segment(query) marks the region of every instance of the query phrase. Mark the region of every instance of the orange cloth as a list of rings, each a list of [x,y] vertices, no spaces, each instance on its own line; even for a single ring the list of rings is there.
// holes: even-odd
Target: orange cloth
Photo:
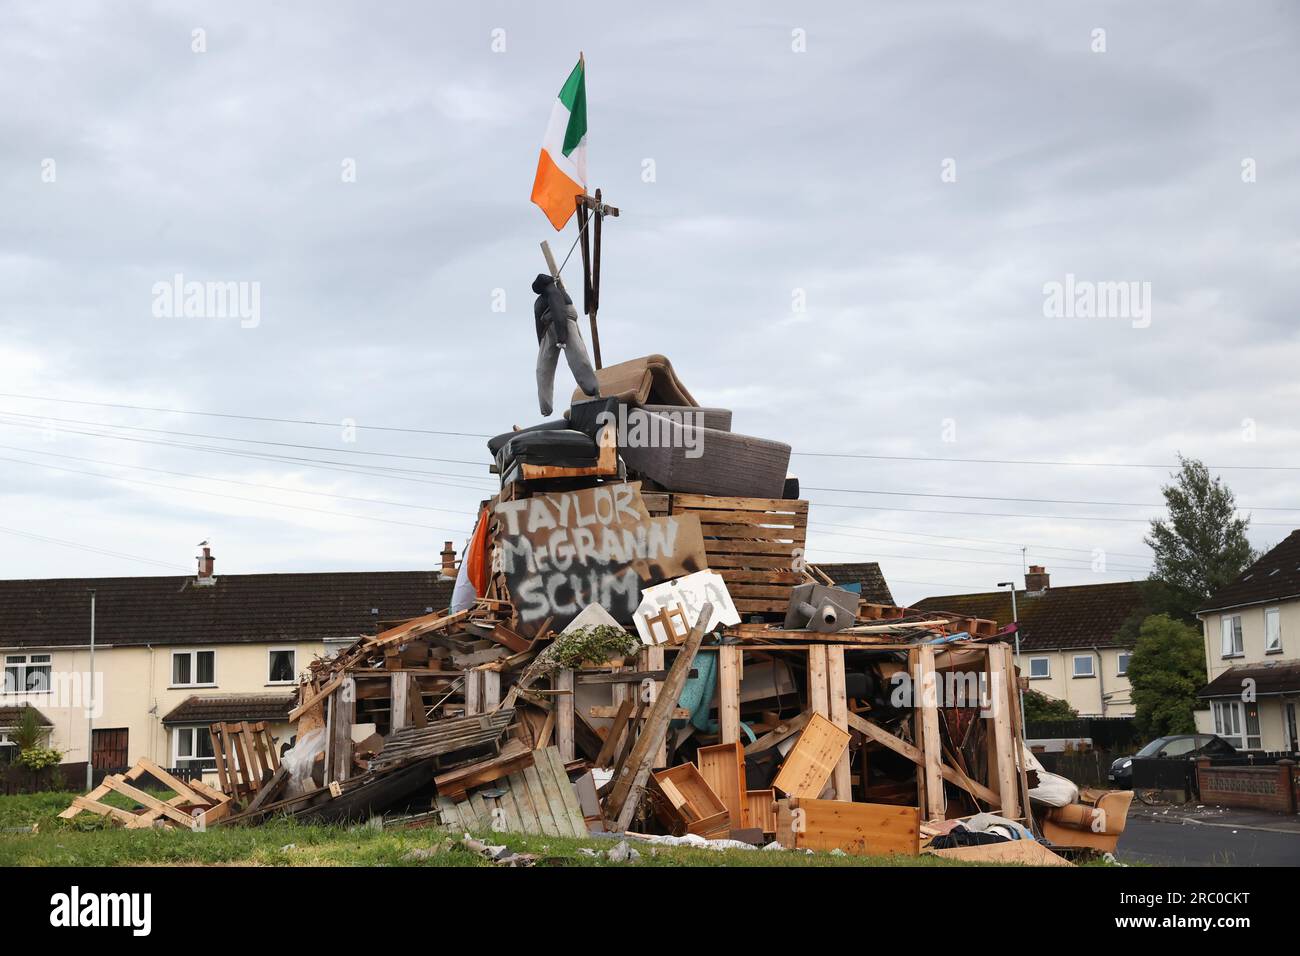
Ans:
[[[485,507],[480,514],[466,554],[467,577],[475,589],[476,595],[481,597],[486,594],[489,574],[487,548],[488,513]]]

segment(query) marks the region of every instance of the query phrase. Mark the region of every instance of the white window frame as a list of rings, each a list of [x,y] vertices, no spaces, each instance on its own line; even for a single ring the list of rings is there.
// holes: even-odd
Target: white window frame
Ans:
[[[1244,657],[1244,641],[1243,637],[1241,615],[1237,615],[1222,615],[1220,619],[1221,623],[1221,659]]]
[[[208,726],[203,724],[177,725],[172,727],[172,767],[182,767],[181,760],[185,761],[187,766],[197,765],[205,769],[216,770],[215,749],[215,743],[212,739]],[[210,758],[192,756],[196,748],[197,731],[209,731],[209,738],[214,750],[214,756]],[[191,755],[182,757],[180,753],[180,745],[182,736],[188,737],[190,744]]]
[[[50,694],[52,685],[52,655],[48,653],[20,653],[3,655],[3,669],[0,673],[0,692],[8,696],[26,696]],[[45,686],[32,689],[27,688],[28,675],[32,670],[45,672]],[[18,686],[10,686],[9,673],[11,668],[17,669],[19,675],[17,679]]]
[[[1214,719],[1215,733],[1230,743],[1239,750],[1262,750],[1262,732],[1257,718],[1255,731],[1252,733],[1249,727],[1249,716],[1244,703],[1240,701],[1212,701],[1212,710]]]
[[[190,650],[173,650],[170,657],[169,687],[176,688],[210,688],[218,686],[216,657],[216,650],[196,649]],[[198,674],[197,660],[198,654],[211,654],[213,679],[211,682],[198,682],[196,678]],[[190,658],[190,683],[175,683],[175,659],[179,656],[186,656]]]
[[[298,676],[297,661],[297,648],[292,646],[282,646],[267,648],[267,686],[286,686],[296,684]],[[273,655],[277,653],[289,653],[292,657],[292,666],[293,676],[287,680],[273,680],[271,676]]]
[[[1280,607],[1269,607],[1264,609],[1265,633],[1265,654],[1279,654],[1283,651],[1281,631]]]
[[[1092,654],[1072,655],[1072,678],[1079,679],[1095,678],[1096,674],[1095,658]],[[1078,663],[1082,660],[1088,660],[1088,673],[1079,673]]]
[[[1129,662],[1131,661],[1132,651],[1119,651],[1117,654],[1117,676],[1123,677],[1127,675]]]
[[[1034,680],[1045,680],[1051,678],[1051,660],[1049,656],[1031,656],[1029,659],[1029,679]],[[1042,674],[1034,674],[1034,665],[1038,662],[1044,662],[1046,665],[1046,672]]]

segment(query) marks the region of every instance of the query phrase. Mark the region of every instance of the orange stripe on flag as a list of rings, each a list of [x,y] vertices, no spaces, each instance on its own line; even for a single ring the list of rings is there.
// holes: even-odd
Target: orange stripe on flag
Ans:
[[[585,189],[566,175],[558,168],[544,148],[540,154],[536,176],[530,200],[540,207],[556,230],[562,230],[575,211],[575,196],[585,193]]]

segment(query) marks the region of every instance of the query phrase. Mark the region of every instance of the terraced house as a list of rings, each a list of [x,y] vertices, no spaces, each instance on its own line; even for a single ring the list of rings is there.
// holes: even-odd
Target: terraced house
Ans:
[[[166,767],[209,768],[215,764],[207,726],[217,720],[268,720],[281,745],[288,742],[288,717],[296,681],[313,657],[326,655],[389,622],[403,620],[449,606],[453,580],[440,571],[215,575],[212,554],[205,547],[196,575],[0,581],[0,655],[4,664],[0,714],[13,714],[24,703],[36,707],[49,729],[49,745],[64,752],[65,763],[82,763],[89,756],[97,768],[124,768],[143,755]],[[90,680],[91,590],[95,593],[95,670],[99,679]]]
[[[1241,750],[1300,751],[1297,712],[1300,708],[1300,530],[1295,531],[1244,571],[1238,578],[1211,596],[1197,614],[1203,625],[1208,681],[1197,695],[1209,708],[1197,713],[1198,730],[1219,735]]]
[[[1020,668],[1031,689],[1069,703],[1081,717],[1130,717],[1135,713],[1126,669],[1132,652],[1132,641],[1120,635],[1123,624],[1144,605],[1140,582],[1117,582],[1051,588],[1050,575],[1043,566],[1030,566],[1023,589],[1017,589],[1015,608],[1020,630]],[[1014,622],[1010,589],[968,594],[933,596],[914,605],[920,609],[949,611],[972,617],[991,619],[1002,625]]]
[[[210,550],[204,547],[196,575],[0,581],[0,656],[5,664],[0,696],[0,749],[8,745],[6,714],[12,724],[24,703],[35,707],[48,731],[49,745],[64,752],[64,763],[92,761],[97,769],[126,768],[143,755],[166,767],[216,768],[208,726],[215,721],[267,721],[280,746],[288,744],[295,683],[313,658],[330,654],[386,626],[450,606],[456,568],[455,554],[448,542],[438,571],[352,572],[216,575]],[[872,602],[892,603],[892,597],[877,564],[824,565],[828,573]],[[91,591],[95,593],[95,672],[99,679],[90,680]]]

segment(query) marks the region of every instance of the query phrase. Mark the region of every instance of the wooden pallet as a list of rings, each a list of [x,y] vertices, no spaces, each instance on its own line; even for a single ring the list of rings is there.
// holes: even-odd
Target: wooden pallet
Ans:
[[[223,791],[241,803],[252,798],[279,768],[279,758],[274,739],[270,735],[265,721],[215,722],[210,727],[218,778]]]
[[[808,501],[798,500],[723,497],[674,493],[671,497],[671,514],[695,513],[699,518],[709,567],[724,578],[737,610],[742,613],[785,614],[791,590],[807,578],[801,569],[807,536]]]
[[[134,766],[124,773],[107,776],[100,785],[85,795],[74,797],[71,805],[57,816],[71,820],[84,811],[105,817],[133,829],[163,826],[199,830],[227,815],[230,809],[230,797],[204,784],[201,780],[181,781],[147,758],[140,758]],[[177,796],[164,800],[134,785],[143,777],[150,777],[170,788]],[[139,809],[127,810],[101,801],[113,791],[135,802]]]
[[[519,832],[552,836],[585,837],[589,834],[575,789],[570,781],[557,748],[547,747],[532,752],[534,764],[470,795],[467,799],[458,803],[445,796],[438,796],[437,807],[444,825],[457,830],[483,832]],[[489,795],[502,789],[506,791],[497,797]]]

